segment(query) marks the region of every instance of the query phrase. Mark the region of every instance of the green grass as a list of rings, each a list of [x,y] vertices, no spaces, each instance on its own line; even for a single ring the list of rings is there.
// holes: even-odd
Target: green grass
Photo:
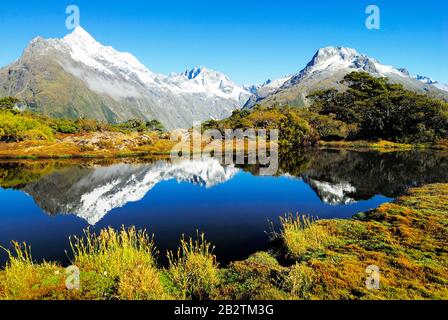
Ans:
[[[279,236],[284,243],[285,247],[287,247],[291,256],[297,258],[299,258],[309,252],[315,252],[324,250],[327,246],[336,242],[336,239],[328,231],[328,230],[316,223],[315,224],[313,219],[305,216],[299,216],[288,215],[281,218],[282,230]]]

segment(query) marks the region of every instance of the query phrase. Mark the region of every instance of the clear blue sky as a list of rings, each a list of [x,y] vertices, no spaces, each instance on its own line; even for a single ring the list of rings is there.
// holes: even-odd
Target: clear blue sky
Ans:
[[[65,9],[68,4],[77,4],[81,11],[81,26],[93,35],[100,42],[134,54],[152,71],[162,73],[178,72],[197,65],[204,65],[227,74],[236,82],[242,84],[257,83],[301,70],[319,47],[328,46],[343,46],[352,47],[389,65],[408,68],[411,73],[427,75],[448,84],[448,1],[442,0],[369,0],[312,1],[286,0],[229,0],[225,1],[203,0],[166,0],[162,1],[144,0],[88,0],[75,0],[69,1],[41,0],[37,1],[3,1],[0,7],[0,65],[4,66],[18,58],[29,41],[37,35],[45,37],[61,37],[68,33],[65,27]],[[381,10],[381,30],[366,30],[365,25],[365,8],[370,4],[376,4]]]

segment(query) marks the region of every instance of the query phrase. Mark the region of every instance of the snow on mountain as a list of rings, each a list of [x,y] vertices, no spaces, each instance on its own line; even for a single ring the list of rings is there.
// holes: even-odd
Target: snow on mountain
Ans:
[[[333,74],[343,71],[345,73],[356,71],[366,71],[376,76],[387,77],[408,77],[408,75],[404,72],[391,66],[387,66],[380,63],[378,61],[367,56],[359,53],[355,49],[340,47],[324,47],[326,48],[319,49],[307,66],[299,73],[292,77],[292,79],[285,86],[293,85],[298,83],[302,80],[311,77],[315,77],[324,75]]]
[[[268,79],[265,83],[246,87],[250,92],[257,95],[261,97],[274,92],[284,85],[287,81],[288,81],[293,77],[290,75],[278,79],[272,80]]]
[[[205,93],[234,101],[238,103],[244,103],[250,97],[250,92],[232,82],[227,76],[221,73],[202,66],[200,67],[191,69],[179,74],[173,74],[169,77],[168,82],[171,85],[182,92],[195,94],[200,93]]]
[[[431,85],[432,84],[437,84],[437,81],[435,81],[429,77],[420,75],[416,75],[414,78],[423,83]]]
[[[41,180],[26,187],[25,191],[34,198],[41,208],[50,214],[73,214],[85,220],[91,225],[95,225],[108,213],[114,209],[122,207],[130,202],[136,202],[144,198],[147,193],[158,184],[164,181],[175,180],[179,182],[186,182],[210,188],[230,180],[239,170],[232,166],[223,167],[216,158],[191,161],[182,161],[175,163],[163,161],[148,165],[140,165],[120,164],[104,167],[85,169],[80,170],[76,168],[49,175]],[[75,176],[75,180],[69,178]]]
[[[448,84],[441,84],[438,83],[434,84],[435,87],[443,91],[444,91],[448,92]]]
[[[73,32],[65,37],[59,43],[68,47],[72,59],[96,70],[111,75],[115,75],[119,74],[128,80],[137,78],[145,85],[151,88],[165,89],[177,94],[185,93],[196,94],[206,94],[212,96],[216,96],[235,101],[237,104],[243,96],[248,97],[249,93],[234,83],[226,76],[219,72],[208,69],[205,67],[195,68],[180,74],[173,73],[169,76],[154,73],[149,70],[132,55],[129,53],[122,53],[117,51],[111,47],[104,46],[99,43],[81,27],[77,27]]]
[[[251,98],[247,101],[246,106],[251,106],[255,104],[259,101],[274,93],[278,90],[288,81],[293,77],[289,75],[278,79],[272,80],[268,79],[265,83],[248,86],[246,86],[243,88],[252,93]]]
[[[4,91],[23,99],[38,110],[46,113],[78,117],[85,116],[113,122],[124,121],[133,118],[158,119],[168,129],[187,128],[197,121],[205,121],[211,119],[222,119],[230,116],[233,110],[242,108],[251,95],[246,90],[234,83],[224,74],[202,67],[189,74],[174,74],[167,76],[152,72],[129,53],[119,52],[111,47],[102,45],[81,27],[77,27],[73,32],[62,39],[45,39],[38,37],[31,42],[21,59],[0,71],[0,93]],[[55,88],[64,89],[67,94],[61,95],[60,90],[54,93]],[[70,92],[75,87],[79,88],[74,92]],[[35,92],[41,93],[36,98]]]
[[[419,81],[425,84],[433,86],[439,89],[444,91],[448,91],[448,85],[446,84],[441,84],[437,81],[436,81],[429,77],[421,75],[416,75],[414,78]]]
[[[358,53],[355,49],[340,47],[327,47],[319,49],[305,68],[285,82],[278,88],[264,97],[256,99],[252,99],[245,107],[251,107],[258,103],[264,105],[281,104],[287,104],[295,106],[305,106],[309,104],[308,95],[316,90],[332,88],[343,89],[341,82],[345,75],[355,71],[360,72],[362,71],[367,72],[376,77],[387,77],[390,82],[402,84],[407,89],[422,93],[433,92],[438,96],[442,93],[433,85],[427,84],[412,77],[406,69],[399,69],[392,66],[384,65],[378,61],[363,54]]]

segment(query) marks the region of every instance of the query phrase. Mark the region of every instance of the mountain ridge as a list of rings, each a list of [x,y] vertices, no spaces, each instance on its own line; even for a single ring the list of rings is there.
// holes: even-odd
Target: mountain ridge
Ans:
[[[96,41],[87,31],[79,27],[61,39],[45,39],[37,36],[29,44],[20,58],[8,66],[0,69],[0,95],[13,96],[23,100],[30,110],[55,117],[78,118],[90,118],[115,123],[137,118],[160,121],[168,130],[191,127],[195,123],[213,119],[220,120],[229,117],[233,111],[244,108],[251,108],[258,104],[267,106],[276,105],[307,106],[309,102],[307,96],[314,91],[327,88],[345,89],[341,81],[346,74],[355,71],[364,71],[378,77],[388,77],[391,82],[402,84],[406,88],[419,93],[427,93],[435,97],[448,100],[448,86],[444,86],[428,77],[419,75],[411,76],[407,70],[384,65],[376,60],[358,52],[354,49],[342,47],[327,47],[319,49],[302,71],[257,85],[247,86],[239,86],[223,73],[201,66],[188,69],[183,72],[166,75],[154,73],[129,52],[120,52],[109,46],[105,46]]]
[[[27,102],[31,110],[59,117],[89,117],[110,122],[118,122],[136,118],[151,120],[156,119],[162,122],[167,129],[188,128],[195,122],[229,117],[234,109],[241,109],[251,94],[234,83],[224,74],[209,69],[201,74],[201,79],[192,79],[176,74],[168,76],[157,74],[149,70],[130,53],[119,52],[109,46],[103,46],[79,26],[70,34],[61,39],[45,39],[38,37],[32,40],[19,60],[0,70],[0,93],[15,96]],[[66,91],[66,96],[59,95],[57,91]]]
[[[265,96],[257,97],[257,92],[252,96],[254,97],[246,104],[245,108],[251,108],[257,104],[266,105],[280,105],[305,106],[309,104],[307,96],[314,91],[324,89],[333,88],[344,90],[344,86],[340,83],[344,76],[351,72],[358,71],[362,71],[367,72],[376,77],[386,77],[393,83],[397,83],[401,84],[406,88],[419,93],[428,93],[432,94],[436,97],[448,100],[448,92],[444,91],[433,83],[426,83],[420,78],[411,76],[406,69],[398,69],[394,67],[381,64],[380,62],[363,54],[358,53],[355,49],[342,47],[326,47],[318,50],[306,67],[299,72],[293,75],[278,88]]]

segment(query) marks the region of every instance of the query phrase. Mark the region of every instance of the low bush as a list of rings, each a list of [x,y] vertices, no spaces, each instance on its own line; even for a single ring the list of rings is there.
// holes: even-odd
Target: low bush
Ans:
[[[39,120],[16,114],[10,111],[0,112],[0,141],[7,142],[14,142],[26,140],[40,140],[53,141],[54,139],[53,130],[47,125]]]

